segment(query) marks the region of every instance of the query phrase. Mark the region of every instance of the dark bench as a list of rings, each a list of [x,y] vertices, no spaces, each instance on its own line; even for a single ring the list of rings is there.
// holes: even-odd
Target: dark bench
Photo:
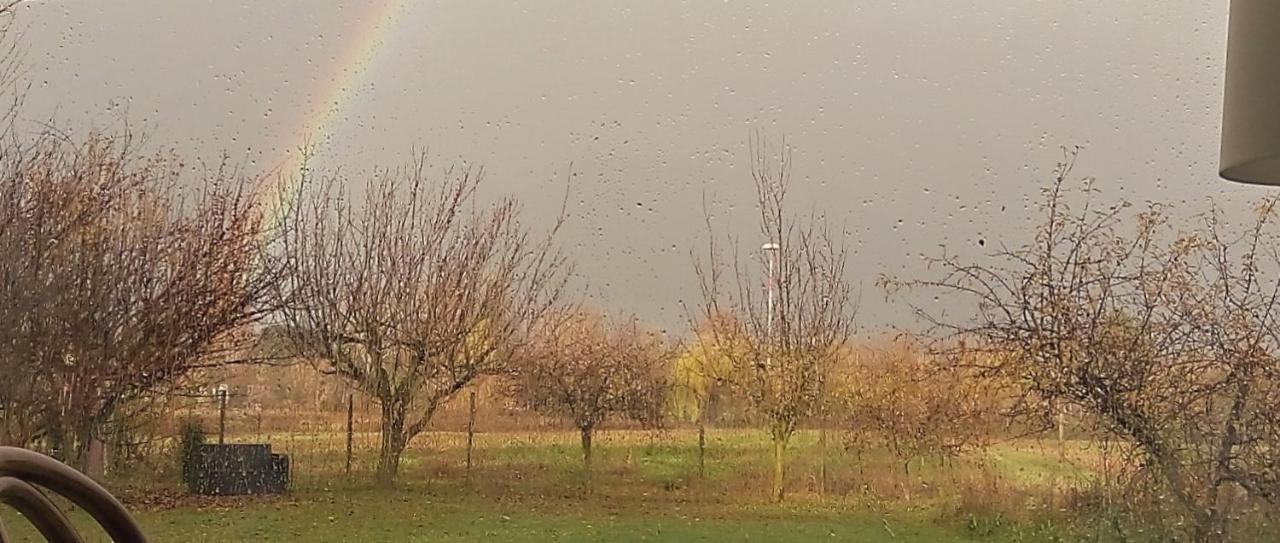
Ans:
[[[196,494],[209,495],[279,494],[287,491],[290,477],[289,458],[282,454],[273,454],[269,444],[205,444],[194,451],[188,482],[189,491]]]

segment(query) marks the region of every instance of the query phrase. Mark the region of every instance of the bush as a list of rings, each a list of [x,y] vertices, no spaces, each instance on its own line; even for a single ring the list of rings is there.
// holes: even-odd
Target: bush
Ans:
[[[193,479],[192,469],[195,464],[195,456],[206,441],[206,435],[201,419],[192,417],[182,419],[179,424],[178,439],[178,458],[181,476],[184,483],[189,485]]]

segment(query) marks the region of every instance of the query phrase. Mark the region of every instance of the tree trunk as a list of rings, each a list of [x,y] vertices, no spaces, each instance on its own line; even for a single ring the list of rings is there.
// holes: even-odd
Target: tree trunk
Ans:
[[[1056,414],[1058,457],[1060,461],[1065,460],[1065,408],[1059,407]]]
[[[1211,481],[1223,481],[1228,473],[1234,450],[1239,443],[1239,423],[1243,417],[1249,395],[1250,383],[1254,380],[1251,374],[1236,376],[1240,383],[1237,387],[1229,416],[1226,420],[1222,438],[1218,446]],[[1210,483],[1205,498],[1208,507],[1205,515],[1199,521],[1195,531],[1196,542],[1213,543],[1228,540],[1227,534],[1229,514],[1226,510],[1227,505],[1222,498],[1222,482]]]
[[[773,437],[774,455],[773,459],[774,461],[773,479],[770,497],[776,502],[781,502],[784,497],[784,457],[787,444],[787,437],[779,434],[775,433]]]
[[[90,452],[94,426],[92,417],[84,416],[82,420],[77,421],[74,433],[74,444],[70,445],[72,450],[71,463],[73,465],[82,472],[87,472],[90,468]]]
[[[589,494],[592,490],[592,441],[594,428],[591,426],[585,426],[580,428],[582,452],[583,454],[583,463],[585,479],[585,488]]]
[[[101,439],[95,436],[89,435],[86,449],[83,472],[90,477],[96,480],[100,480],[106,475],[106,459],[105,446]]]
[[[393,400],[387,400],[382,403],[382,417],[381,442],[377,473],[377,482],[379,486],[390,486],[394,484],[401,458],[406,442],[404,425],[407,407],[401,403]]]
[[[910,502],[911,500],[911,478],[910,465],[911,459],[906,457],[903,462],[903,481],[902,485],[905,501]]]
[[[1227,517],[1215,499],[1215,504],[1211,506],[1206,519],[1202,520],[1202,525],[1196,527],[1194,541],[1197,543],[1219,543],[1228,541],[1227,532]]]

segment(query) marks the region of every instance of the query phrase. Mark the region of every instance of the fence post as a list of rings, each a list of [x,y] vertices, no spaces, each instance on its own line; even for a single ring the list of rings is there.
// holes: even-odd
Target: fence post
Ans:
[[[225,429],[227,400],[227,390],[223,388],[219,390],[219,400],[220,404],[219,415],[219,445],[225,444]]]
[[[346,433],[346,447],[345,474],[350,477],[352,465],[353,451],[353,411],[354,407],[353,398],[353,394],[349,393],[348,397]]]
[[[466,467],[466,472],[468,480],[470,479],[473,461],[473,450],[476,410],[476,392],[473,388],[469,394],[469,414],[467,430]]]
[[[706,406],[705,404],[700,407],[698,418],[698,458],[699,478],[705,481],[706,477],[705,461],[706,445]]]
[[[828,448],[826,416],[822,417],[819,437],[820,449],[820,465],[818,487],[819,496],[825,496],[828,473],[827,462]]]

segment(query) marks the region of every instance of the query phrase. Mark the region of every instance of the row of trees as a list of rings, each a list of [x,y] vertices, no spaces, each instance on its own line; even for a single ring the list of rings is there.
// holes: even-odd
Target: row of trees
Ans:
[[[563,295],[570,266],[554,244],[558,222],[542,237],[520,224],[515,201],[478,202],[481,171],[445,169],[438,180],[429,178],[425,160],[374,175],[355,198],[349,180],[337,176],[301,179],[303,197],[277,221],[268,221],[260,203],[272,194],[263,182],[224,168],[194,172],[169,156],[142,155],[128,138],[93,134],[79,143],[49,130],[30,142],[4,148],[0,247],[17,257],[0,262],[0,317],[14,325],[3,328],[2,425],[4,442],[39,447],[85,467],[92,444],[118,440],[137,414],[153,412],[159,403],[196,392],[211,368],[232,364],[303,360],[352,384],[382,406],[382,432],[379,481],[391,483],[406,445],[427,427],[440,404],[481,376],[508,375],[513,393],[532,409],[569,416],[583,434],[584,458],[589,461],[592,432],[610,415],[656,424],[666,404],[675,346],[633,320],[614,320],[579,309]],[[777,332],[768,338],[762,306],[748,298],[740,302],[752,311],[739,318],[708,299],[707,312],[721,315],[709,341],[732,364],[715,379],[759,383],[748,397],[769,419],[780,450],[817,398],[814,369],[840,347],[841,334],[825,342],[776,340],[812,324],[800,297],[831,300],[805,283],[780,281]],[[285,339],[290,349],[254,349],[264,324]],[[801,277],[789,261],[779,264],[779,277]],[[767,357],[773,366],[753,366],[747,357]],[[737,380],[742,368],[753,368],[754,378]]]
[[[0,253],[0,415],[0,440],[44,449],[83,466],[104,438],[126,432],[133,415],[196,387],[209,367],[266,361],[253,346],[263,324],[277,324],[291,346],[288,355],[347,381],[382,406],[379,481],[393,482],[404,450],[446,400],[484,375],[506,376],[513,395],[534,409],[567,417],[580,430],[587,467],[594,433],[610,416],[657,424],[671,393],[682,397],[701,428],[724,401],[740,403],[771,436],[774,452],[772,497],[782,499],[786,446],[803,423],[869,430],[905,457],[931,450],[950,454],[983,443],[994,419],[1045,428],[1065,409],[1084,413],[1098,433],[1129,445],[1140,472],[1172,496],[1198,541],[1223,540],[1242,502],[1280,503],[1280,267],[1275,198],[1261,201],[1251,222],[1236,226],[1216,208],[1179,227],[1166,205],[1103,201],[1090,179],[1073,191],[1071,151],[1045,191],[1034,236],[978,260],[945,253],[931,260],[932,278],[884,278],[886,289],[951,294],[948,312],[922,307],[927,351],[901,350],[866,364],[850,342],[858,302],[847,280],[845,238],[820,213],[794,214],[787,207],[792,165],[789,149],[752,139],[751,170],[757,201],[760,250],[745,250],[707,215],[708,245],[693,257],[701,298],[687,309],[693,335],[682,349],[630,319],[613,319],[584,310],[566,295],[571,266],[556,243],[563,215],[542,235],[521,223],[519,204],[510,198],[485,203],[477,195],[484,171],[457,166],[432,175],[422,156],[400,169],[380,171],[360,186],[341,176],[302,175],[300,197],[275,221],[264,210],[268,183],[225,166],[195,169],[166,154],[144,154],[130,136],[93,133],[75,139],[52,129],[19,136],[9,125],[0,141]],[[0,85],[10,84],[12,47],[0,56]]]
[[[304,199],[269,228],[260,207],[262,183],[224,167],[193,172],[167,156],[142,156],[129,138],[90,135],[77,142],[51,131],[24,142],[7,138],[0,153],[0,249],[13,256],[0,263],[0,341],[3,369],[0,427],[5,442],[42,445],[65,458],[83,461],[91,446],[149,403],[179,394],[210,366],[261,361],[248,347],[262,322],[279,323],[297,356],[355,385],[383,407],[379,479],[391,482],[407,442],[426,428],[441,403],[483,375],[507,375],[514,395],[536,410],[567,416],[580,431],[588,464],[593,433],[610,415],[656,424],[671,393],[686,398],[693,419],[702,422],[725,400],[743,405],[775,442],[773,497],[781,499],[786,444],[801,424],[873,429],[906,458],[914,451],[956,451],[982,443],[996,413],[1047,426],[1064,408],[1084,412],[1102,434],[1123,438],[1190,519],[1200,540],[1223,535],[1241,496],[1274,503],[1280,489],[1276,314],[1280,291],[1275,200],[1264,200],[1250,225],[1233,228],[1218,209],[1202,215],[1196,228],[1176,229],[1165,207],[1153,204],[1135,212],[1124,202],[1101,204],[1091,183],[1071,191],[1069,156],[1045,194],[1042,220],[1033,239],[976,263],[945,254],[932,262],[945,273],[936,279],[884,280],[888,289],[937,289],[969,298],[974,318],[949,318],[921,309],[921,317],[933,324],[931,350],[880,358],[882,366],[847,363],[861,355],[849,344],[856,302],[845,279],[843,239],[818,216],[785,212],[791,157],[757,139],[752,146],[762,237],[770,242],[758,252],[742,252],[734,238],[713,238],[695,266],[703,300],[688,311],[697,333],[681,348],[630,320],[591,314],[565,299],[569,265],[554,241],[559,221],[543,236],[521,225],[515,201],[478,202],[479,170],[452,169],[431,180],[424,160],[373,176],[356,199],[344,178],[304,179]],[[995,385],[1009,395],[981,394]]]
[[[282,278],[276,285],[277,314],[282,317],[298,356],[349,382],[382,405],[382,423],[378,478],[383,484],[394,481],[402,453],[411,439],[426,429],[440,404],[482,376],[507,376],[514,396],[531,408],[570,419],[581,432],[584,460],[589,470],[593,432],[608,417],[623,417],[649,424],[657,423],[667,404],[675,347],[631,319],[615,320],[583,310],[563,295],[570,267],[555,243],[558,221],[545,237],[534,238],[518,221],[518,205],[509,199],[483,205],[474,196],[483,176],[480,170],[450,169],[429,180],[423,158],[404,168],[373,175],[354,205],[346,178],[304,179],[304,198],[286,217],[272,262]],[[753,175],[759,200],[762,235],[776,241],[761,256],[770,284],[763,295],[751,285],[762,276],[748,263],[725,260],[714,242],[697,267],[705,298],[691,318],[706,323],[697,337],[697,351],[710,355],[694,369],[701,382],[728,383],[769,431],[775,446],[774,497],[781,499],[785,448],[798,426],[818,412],[826,377],[845,350],[851,332],[854,304],[844,274],[845,248],[821,220],[789,216],[783,208],[790,180],[790,152],[753,140]]]
[[[704,296],[688,313],[698,329],[677,373],[671,369],[679,348],[631,319],[612,319],[583,310],[564,294],[571,268],[555,242],[563,216],[542,236],[520,223],[518,204],[510,198],[484,203],[476,196],[484,171],[459,166],[430,176],[424,156],[401,169],[378,171],[361,186],[339,175],[317,176],[307,169],[280,216],[263,202],[280,197],[265,182],[226,166],[196,170],[169,155],[144,153],[132,137],[96,133],[74,138],[50,128],[22,135],[9,126],[0,145],[0,249],[13,257],[0,260],[0,398],[0,440],[40,448],[86,466],[96,443],[121,440],[138,415],[155,412],[160,404],[197,391],[215,366],[301,360],[350,383],[382,406],[382,439],[377,478],[390,484],[409,441],[426,429],[440,404],[482,376],[505,375],[513,395],[535,410],[568,416],[582,433],[584,460],[589,467],[593,432],[610,416],[657,424],[672,391],[694,394],[702,423],[715,397],[738,397],[775,441],[774,497],[782,498],[783,453],[799,425],[826,411],[828,377],[847,352],[855,304],[845,277],[844,234],[833,232],[819,216],[791,216],[785,208],[791,168],[790,150],[752,140],[752,171],[765,250],[742,259],[734,237],[713,241],[695,266]],[[9,33],[3,33],[6,54],[0,57],[0,86],[15,82],[17,54]],[[254,348],[264,327],[283,333],[288,350]],[[20,108],[17,98],[2,120],[12,122]],[[9,14],[15,2],[0,6],[0,17]]]

